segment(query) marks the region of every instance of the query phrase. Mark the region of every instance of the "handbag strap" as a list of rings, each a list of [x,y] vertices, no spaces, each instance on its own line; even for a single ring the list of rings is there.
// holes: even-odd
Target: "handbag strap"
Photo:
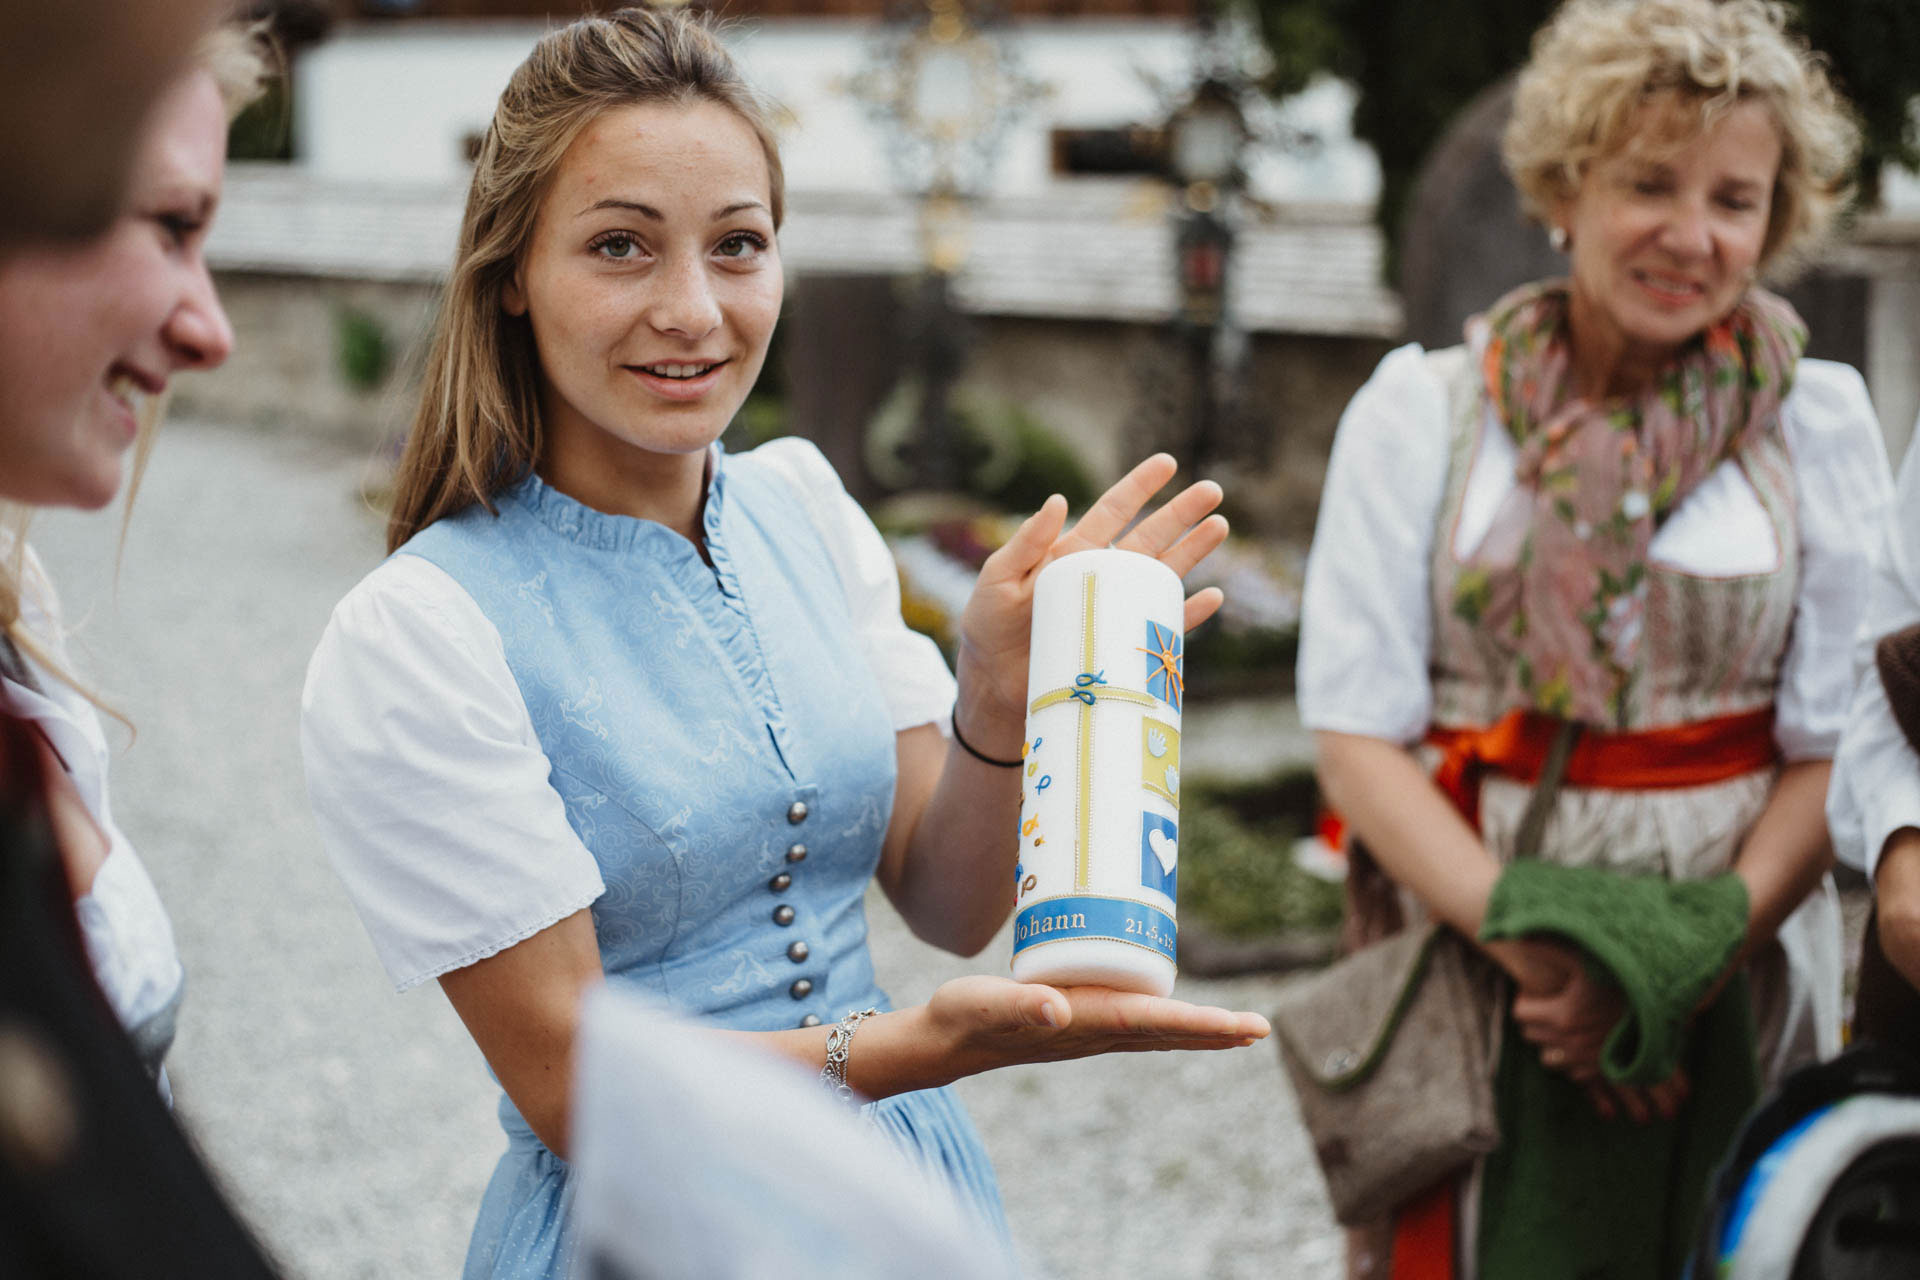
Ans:
[[[1552,806],[1564,780],[1571,754],[1584,728],[1583,722],[1565,719],[1560,724],[1550,745],[1540,775],[1520,823],[1513,856],[1515,861],[1537,857]]]

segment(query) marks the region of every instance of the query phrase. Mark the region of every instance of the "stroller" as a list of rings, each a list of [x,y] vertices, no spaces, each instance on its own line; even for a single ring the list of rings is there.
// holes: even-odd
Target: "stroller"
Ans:
[[[1701,1230],[1686,1273],[1687,1280],[1910,1280],[1920,1276],[1920,1063],[1898,1051],[1869,1044],[1793,1074],[1748,1118],[1713,1182]]]

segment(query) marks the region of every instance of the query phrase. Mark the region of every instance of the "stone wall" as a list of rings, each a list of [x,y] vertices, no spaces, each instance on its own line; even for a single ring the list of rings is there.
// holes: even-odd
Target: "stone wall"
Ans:
[[[1001,319],[983,322],[966,384],[980,391],[1020,403],[1072,445],[1099,480],[1112,480],[1146,453],[1163,448],[1180,455],[1192,409],[1191,373],[1173,335],[1162,326]],[[1373,338],[1260,333],[1251,338],[1245,365],[1248,389],[1237,424],[1222,430],[1231,460],[1206,469],[1228,489],[1226,510],[1240,532],[1299,538],[1310,536],[1335,426],[1347,402],[1393,343]]]
[[[431,322],[438,290],[430,285],[243,273],[219,273],[216,283],[237,337],[232,357],[219,370],[180,377],[174,405],[183,414],[274,431],[327,433],[374,449],[399,438],[411,413],[419,363]],[[391,359],[389,371],[376,387],[355,387],[345,371],[341,345],[344,317],[355,314],[371,320],[384,335]]]

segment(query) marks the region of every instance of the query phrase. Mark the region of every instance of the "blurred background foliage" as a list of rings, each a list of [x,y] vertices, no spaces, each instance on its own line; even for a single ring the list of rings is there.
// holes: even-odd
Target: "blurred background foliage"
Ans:
[[[1186,785],[1181,801],[1180,906],[1183,919],[1198,919],[1221,937],[1239,939],[1337,928],[1342,913],[1343,887],[1305,872],[1289,854],[1295,842],[1311,831],[1318,806],[1318,790],[1310,769],[1297,769],[1269,779],[1236,784],[1193,781]]]
[[[1299,92],[1314,77],[1325,72],[1350,80],[1359,91],[1353,117],[1354,134],[1376,150],[1382,169],[1382,192],[1377,211],[1391,262],[1418,167],[1452,120],[1477,94],[1525,62],[1533,32],[1558,8],[1558,0],[1251,0],[1257,23],[1274,61],[1267,89],[1276,99]],[[1920,0],[1795,0],[1787,6],[1813,47],[1828,58],[1831,70],[1860,116],[1864,142],[1860,179],[1861,204],[1869,207],[1877,200],[1880,174],[1887,164],[1920,165],[1920,131],[1909,105],[1920,92]]]
[[[382,385],[394,362],[393,348],[384,327],[376,317],[359,308],[342,306],[335,310],[335,351],[337,366],[344,381],[357,391],[370,392]]]

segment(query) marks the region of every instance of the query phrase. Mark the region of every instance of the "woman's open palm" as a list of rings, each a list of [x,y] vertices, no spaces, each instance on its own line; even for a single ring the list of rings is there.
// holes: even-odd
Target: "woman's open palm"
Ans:
[[[1066,1060],[1124,1051],[1225,1049],[1245,1046],[1269,1034],[1269,1022],[1259,1015],[1095,987],[1054,987],[983,975],[950,980],[935,991],[927,1007],[938,1036],[951,1047],[965,1074],[1025,1063]]]

